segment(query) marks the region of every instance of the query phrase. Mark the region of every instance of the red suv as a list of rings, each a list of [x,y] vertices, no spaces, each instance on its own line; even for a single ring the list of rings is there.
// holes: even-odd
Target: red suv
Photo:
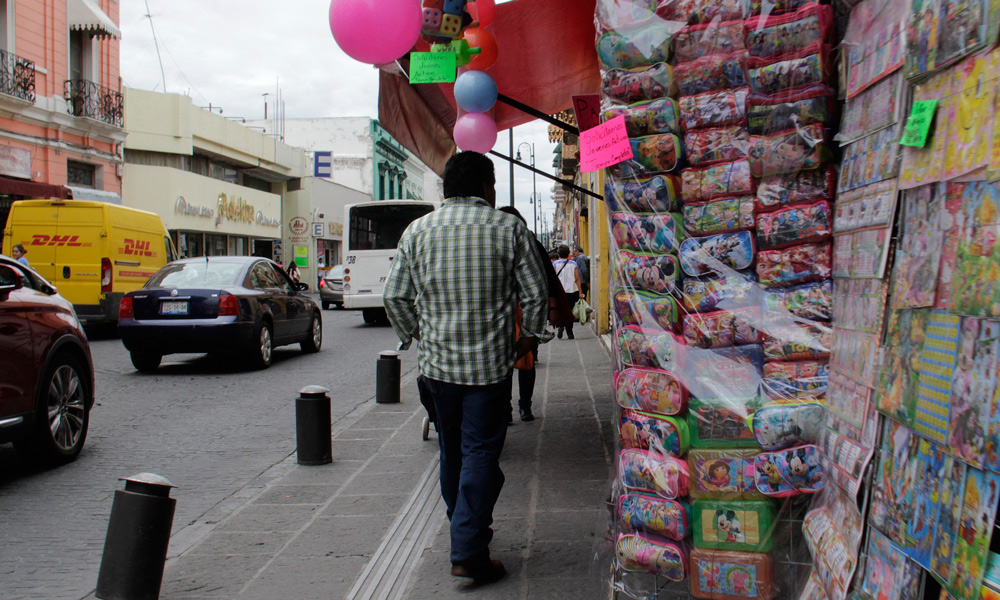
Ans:
[[[30,460],[50,467],[76,460],[84,445],[89,423],[89,413],[94,401],[94,374],[89,344],[71,303],[57,294],[54,287],[30,269],[5,256],[0,255],[0,443],[13,442],[17,451]]]

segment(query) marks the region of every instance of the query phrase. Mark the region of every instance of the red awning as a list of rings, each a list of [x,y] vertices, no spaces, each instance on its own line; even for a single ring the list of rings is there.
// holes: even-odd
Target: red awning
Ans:
[[[62,186],[52,185],[45,183],[31,181],[27,181],[0,176],[0,194],[23,196],[29,198],[47,199],[48,198],[68,198],[68,191]]]
[[[594,12],[596,0],[514,0],[496,6],[496,16],[491,28],[499,49],[498,60],[488,72],[496,82],[500,93],[547,114],[553,114],[571,108],[571,95],[600,92],[600,75],[595,48]],[[380,75],[379,122],[398,141],[440,175],[447,160],[456,150],[451,132],[457,116],[451,84],[428,84],[410,85],[405,77],[383,71]],[[534,120],[532,116],[499,102],[492,111],[500,131]],[[417,50],[427,50],[427,45],[420,41]]]

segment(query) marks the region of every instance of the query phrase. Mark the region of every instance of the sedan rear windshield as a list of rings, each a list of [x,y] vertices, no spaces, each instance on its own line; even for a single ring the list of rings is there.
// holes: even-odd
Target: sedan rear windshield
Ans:
[[[218,262],[197,262],[168,265],[156,274],[148,283],[148,287],[187,288],[195,287],[199,288],[229,286],[237,284],[237,279],[244,265],[238,263]]]

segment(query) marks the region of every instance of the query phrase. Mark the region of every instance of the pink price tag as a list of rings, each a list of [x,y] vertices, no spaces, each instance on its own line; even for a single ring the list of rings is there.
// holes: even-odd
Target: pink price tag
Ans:
[[[627,160],[633,158],[633,155],[625,125],[624,114],[580,133],[581,172],[593,172]]]
[[[584,131],[600,124],[600,94],[583,94],[571,96],[575,116],[578,127],[580,131]]]

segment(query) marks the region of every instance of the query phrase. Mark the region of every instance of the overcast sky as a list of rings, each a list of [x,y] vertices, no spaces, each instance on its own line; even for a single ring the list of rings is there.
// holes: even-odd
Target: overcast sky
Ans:
[[[268,116],[272,117],[276,87],[280,87],[287,119],[348,116],[368,116],[377,119],[378,75],[372,66],[356,62],[341,51],[331,35],[328,20],[329,0],[213,0],[124,0],[120,2],[121,70],[125,86],[156,91],[165,91],[189,95],[197,106],[222,107],[223,116],[263,119],[265,92],[269,103]],[[550,173],[554,146],[548,142],[547,124],[537,121],[514,129],[514,147],[523,142],[534,143],[537,168]],[[529,170],[515,168],[515,206],[532,222],[532,206],[528,203],[533,179]],[[497,168],[497,196],[503,204],[509,197],[509,168],[506,162],[494,158]],[[536,184],[551,223],[553,181],[538,176]],[[495,151],[508,155],[508,135],[501,131]],[[158,61],[152,28],[156,34],[160,56]],[[525,147],[524,162],[528,161]]]

